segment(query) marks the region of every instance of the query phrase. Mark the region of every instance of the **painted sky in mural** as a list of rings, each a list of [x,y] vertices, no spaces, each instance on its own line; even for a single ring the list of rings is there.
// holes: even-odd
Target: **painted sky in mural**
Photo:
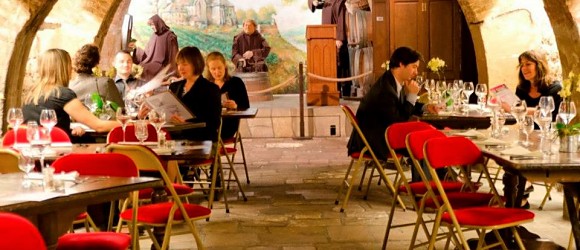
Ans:
[[[306,51],[304,37],[306,25],[313,24],[320,24],[321,19],[320,12],[312,13],[308,8],[306,0],[232,0],[228,1],[238,10],[247,10],[252,9],[257,11],[261,8],[271,6],[276,10],[276,14],[272,16],[277,25],[279,31],[282,37],[302,51]],[[153,5],[164,6],[175,1],[153,0],[140,0],[132,2],[129,9],[129,14],[134,16],[134,22],[146,22],[148,18],[155,13]],[[301,37],[295,34],[303,34]],[[195,2],[195,0],[191,0],[190,2]],[[167,24],[171,26],[172,23]]]

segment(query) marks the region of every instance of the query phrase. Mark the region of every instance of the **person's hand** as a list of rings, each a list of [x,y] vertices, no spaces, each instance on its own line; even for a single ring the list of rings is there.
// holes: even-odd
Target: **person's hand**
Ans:
[[[344,43],[340,40],[335,40],[336,45],[337,49],[341,49],[340,48],[343,44]]]
[[[74,136],[81,136],[85,134],[85,130],[80,126],[76,126],[78,127],[71,127],[71,134]]]
[[[243,55],[243,56],[245,59],[249,59],[253,57],[253,53],[250,49],[249,51],[246,51]]]
[[[180,123],[184,123],[186,122],[185,119],[177,114],[172,114],[170,118],[171,123],[179,124]]]
[[[420,90],[419,86],[417,82],[413,80],[407,80],[409,81],[405,81],[403,86],[405,89],[406,93],[411,94],[418,94]]]
[[[144,102],[141,106],[139,110],[138,115],[137,115],[139,119],[145,119],[147,115],[152,109]]]
[[[509,103],[505,102],[501,102],[501,108],[506,112],[511,112],[511,105],[510,107]]]
[[[427,104],[425,107],[425,111],[429,114],[438,114],[442,109],[443,111],[443,107],[439,105],[431,104]]]
[[[234,100],[227,100],[222,103],[222,107],[229,109],[237,109],[237,105]]]
[[[130,51],[132,51],[136,49],[136,43],[133,41],[132,41],[128,43],[127,46],[128,47]]]

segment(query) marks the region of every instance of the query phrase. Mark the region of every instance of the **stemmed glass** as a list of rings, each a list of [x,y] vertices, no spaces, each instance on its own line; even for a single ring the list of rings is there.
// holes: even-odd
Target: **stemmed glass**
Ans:
[[[522,123],[523,130],[522,128],[522,130],[526,136],[526,140],[523,142],[522,143],[523,146],[530,146],[531,144],[529,141],[529,137],[530,133],[534,130],[534,121],[533,116],[529,115],[526,115],[523,120]]]
[[[29,173],[34,169],[35,165],[35,163],[34,158],[32,153],[29,149],[25,149],[21,151],[18,164],[19,165],[19,169],[23,171],[25,174],[24,179],[21,185],[25,188],[30,188],[32,183],[31,182],[29,178]]]
[[[567,125],[576,115],[576,108],[574,102],[570,101],[562,101],[560,104],[558,113],[558,117],[562,119],[563,122]]]
[[[550,135],[548,135],[552,119],[551,113],[550,112],[546,113],[542,110],[542,108],[538,106],[535,111],[534,114],[534,119],[540,128],[541,132],[541,138],[546,138]]]
[[[39,120],[40,120],[40,123],[42,126],[47,128],[49,133],[51,132],[53,127],[57,124],[57,118],[56,113],[54,109],[43,109],[41,112]]]
[[[430,80],[427,79],[426,82],[426,87],[425,87],[427,91],[429,96],[429,100],[432,102],[434,102],[434,92],[436,91],[436,87],[435,80],[432,79]]]
[[[475,92],[478,98],[478,104],[480,109],[480,113],[483,114],[486,102],[485,100],[487,93],[487,85],[483,83],[480,83],[476,85]]]
[[[118,107],[117,111],[116,112],[116,119],[121,123],[123,134],[123,142],[125,142],[125,136],[126,128],[127,124],[131,117],[126,108],[124,107]]]
[[[44,168],[44,151],[46,147],[50,145],[51,141],[51,138],[50,133],[47,128],[41,127],[37,127],[36,130],[35,134],[30,142],[31,149],[32,148],[37,148],[40,154],[40,158],[41,168]]]
[[[554,100],[552,96],[541,96],[539,102],[539,106],[541,110],[541,112],[545,114],[549,113],[551,114],[555,109],[555,105]]]
[[[468,103],[471,96],[474,92],[474,86],[472,82],[464,82],[463,89],[464,94],[467,96],[468,101]]]
[[[146,140],[148,137],[148,127],[147,129],[148,122],[145,120],[137,120],[134,125],[134,132],[137,139],[139,140],[140,144],[143,144],[144,140]]]
[[[149,122],[155,127],[158,137],[162,127],[165,123],[166,121],[166,114],[163,112],[158,112],[154,110],[151,110],[148,114]]]
[[[511,112],[516,119],[517,125],[518,123],[521,132],[523,129],[523,120],[527,112],[527,105],[525,101],[526,100],[517,100],[512,104],[511,108]]]
[[[14,142],[13,147],[16,148],[17,144],[17,140],[18,134],[17,136],[18,127],[22,124],[24,120],[22,110],[21,108],[10,108],[7,115],[7,120],[9,124],[13,129],[14,133]]]

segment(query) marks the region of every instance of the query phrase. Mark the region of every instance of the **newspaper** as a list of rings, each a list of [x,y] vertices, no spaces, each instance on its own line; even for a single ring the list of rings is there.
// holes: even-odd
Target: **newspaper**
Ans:
[[[511,106],[519,99],[515,94],[515,93],[510,90],[507,86],[506,84],[501,84],[494,87],[489,90],[490,94],[494,94],[496,97],[500,98],[502,102],[506,102],[507,103]]]

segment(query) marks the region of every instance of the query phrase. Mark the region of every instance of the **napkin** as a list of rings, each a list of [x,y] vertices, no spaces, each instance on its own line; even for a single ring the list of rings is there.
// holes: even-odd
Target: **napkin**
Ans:
[[[79,174],[77,171],[70,171],[72,172],[64,173],[65,172],[59,173],[54,173],[54,179],[56,179],[66,181],[74,181],[78,178]],[[39,172],[33,172],[28,174],[28,179],[37,180],[43,180],[43,173]]]
[[[527,149],[523,147],[519,146],[515,146],[504,150],[500,152],[501,154],[511,156],[533,157],[542,157],[542,153],[539,151],[530,151]]]
[[[481,141],[475,141],[473,142],[479,145],[506,145],[509,143],[504,141],[491,137]]]
[[[168,148],[154,148],[152,149],[156,154],[161,155],[171,154],[172,153],[172,149]]]
[[[51,145],[51,147],[72,147],[72,143],[70,142],[52,142]]]
[[[486,136],[484,134],[477,131],[473,129],[471,129],[466,131],[458,133],[455,133],[455,135],[467,137],[472,138],[485,138]]]

